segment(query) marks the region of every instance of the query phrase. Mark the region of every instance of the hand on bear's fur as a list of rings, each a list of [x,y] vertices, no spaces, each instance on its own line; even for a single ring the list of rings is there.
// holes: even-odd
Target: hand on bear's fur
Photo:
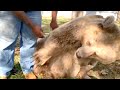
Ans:
[[[37,38],[44,38],[44,33],[42,31],[41,27],[37,25],[36,24],[32,30],[34,34]]]

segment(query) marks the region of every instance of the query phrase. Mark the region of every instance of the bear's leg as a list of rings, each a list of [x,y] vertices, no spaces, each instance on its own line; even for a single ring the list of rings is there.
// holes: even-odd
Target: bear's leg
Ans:
[[[85,65],[87,66],[82,66],[78,74],[77,73],[77,78],[83,79],[84,78],[88,75],[86,74],[94,67],[91,65]]]

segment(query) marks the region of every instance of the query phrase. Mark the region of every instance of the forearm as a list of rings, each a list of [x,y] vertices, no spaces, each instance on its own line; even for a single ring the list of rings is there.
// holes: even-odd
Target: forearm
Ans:
[[[52,11],[52,21],[56,21],[57,15],[57,11]]]
[[[17,17],[26,24],[32,29],[34,28],[34,25],[30,19],[29,19],[24,11],[13,11],[13,12],[15,15]]]

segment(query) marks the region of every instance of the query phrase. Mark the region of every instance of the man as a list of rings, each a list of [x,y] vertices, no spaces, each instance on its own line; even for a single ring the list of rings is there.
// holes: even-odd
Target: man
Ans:
[[[20,63],[23,73],[24,74],[26,79],[36,79],[36,77],[32,71],[33,65],[34,65],[34,61],[32,56],[34,52],[37,39],[38,38],[43,38],[44,36],[41,27],[41,12],[39,11],[0,11],[0,78],[3,79],[8,79],[6,78],[10,75],[10,71],[13,69],[14,63],[14,53],[16,41],[18,37],[19,33],[20,35]],[[56,11],[52,11],[52,17],[50,25],[53,30],[57,27],[58,27],[56,19],[57,15],[57,13]]]

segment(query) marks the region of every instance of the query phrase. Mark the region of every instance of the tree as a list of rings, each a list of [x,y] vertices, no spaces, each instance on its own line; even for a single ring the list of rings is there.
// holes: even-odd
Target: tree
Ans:
[[[117,22],[120,23],[120,11],[118,11],[117,14]]]
[[[72,11],[72,14],[71,19],[75,19],[74,18],[83,16],[83,11]]]

